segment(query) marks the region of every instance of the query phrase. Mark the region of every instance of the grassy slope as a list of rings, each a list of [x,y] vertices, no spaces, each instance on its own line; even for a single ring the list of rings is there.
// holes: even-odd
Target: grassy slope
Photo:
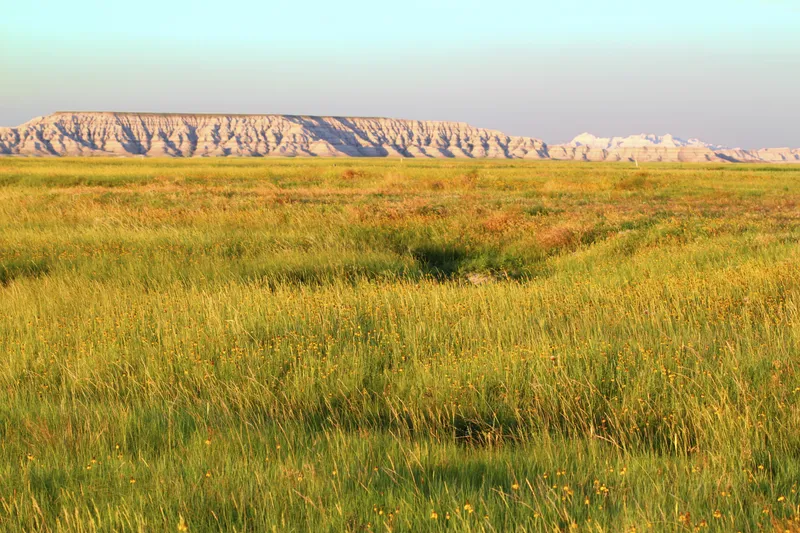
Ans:
[[[798,520],[800,462],[800,167],[653,165],[639,170],[618,164],[353,160],[0,160],[0,366],[0,528],[12,530],[240,530],[543,530],[704,529],[725,531],[771,529]]]

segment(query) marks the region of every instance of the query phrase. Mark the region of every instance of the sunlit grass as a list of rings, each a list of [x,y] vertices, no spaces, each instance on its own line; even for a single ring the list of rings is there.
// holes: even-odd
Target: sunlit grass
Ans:
[[[800,498],[800,168],[781,166],[587,164],[513,161],[0,159],[0,401],[0,530],[465,531],[469,530],[702,531],[798,530]]]

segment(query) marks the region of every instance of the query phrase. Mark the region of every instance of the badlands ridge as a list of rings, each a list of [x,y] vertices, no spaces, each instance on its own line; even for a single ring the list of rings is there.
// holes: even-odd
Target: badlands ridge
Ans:
[[[672,136],[640,135],[628,137],[602,138],[583,133],[569,143],[549,145],[533,137],[509,136],[498,131],[473,127],[465,123],[374,118],[322,117],[285,115],[222,115],[89,112],[60,112],[34,119],[15,128],[0,128],[0,155],[23,156],[142,156],[165,157],[232,156],[313,156],[473,158],[509,158],[601,161],[748,162],[800,162],[800,149],[783,148],[752,150],[730,149],[693,139],[686,141]]]

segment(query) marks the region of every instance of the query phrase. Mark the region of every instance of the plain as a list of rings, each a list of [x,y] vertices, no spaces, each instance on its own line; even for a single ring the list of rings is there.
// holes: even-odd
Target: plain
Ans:
[[[782,166],[578,163],[497,161],[220,159],[5,159],[0,163],[0,529],[27,531],[367,531],[603,531],[642,530],[798,531],[800,521],[800,167]]]

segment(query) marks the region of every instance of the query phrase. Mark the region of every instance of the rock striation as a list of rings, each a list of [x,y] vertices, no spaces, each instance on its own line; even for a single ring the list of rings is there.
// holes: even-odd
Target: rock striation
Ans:
[[[23,156],[128,156],[175,157],[266,156],[486,158],[579,160],[594,161],[753,162],[800,163],[800,149],[783,148],[754,150],[731,149],[693,139],[685,140],[669,135],[640,135],[605,138],[584,133],[565,144],[548,145],[536,138],[506,135],[499,131],[473,127],[465,123],[374,118],[323,117],[286,115],[222,115],[89,112],[59,112],[34,119],[15,128],[0,128],[0,155]]]

